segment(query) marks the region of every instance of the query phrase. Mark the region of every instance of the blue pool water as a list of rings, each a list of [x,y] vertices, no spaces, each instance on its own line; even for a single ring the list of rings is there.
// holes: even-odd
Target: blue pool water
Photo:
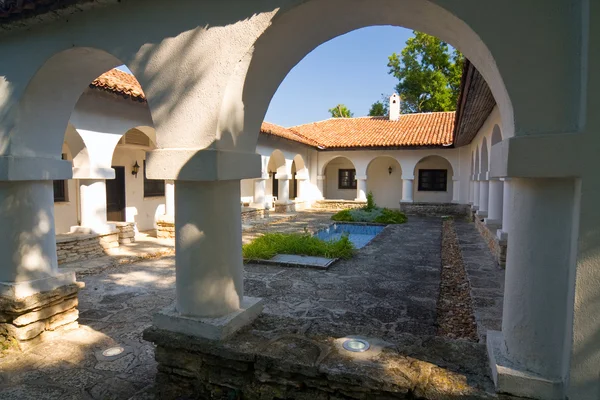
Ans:
[[[340,239],[343,234],[348,234],[349,240],[353,243],[356,248],[361,248],[365,246],[386,227],[385,226],[369,225],[361,225],[351,224],[335,223],[328,227],[315,233],[315,236],[320,239],[328,241]]]

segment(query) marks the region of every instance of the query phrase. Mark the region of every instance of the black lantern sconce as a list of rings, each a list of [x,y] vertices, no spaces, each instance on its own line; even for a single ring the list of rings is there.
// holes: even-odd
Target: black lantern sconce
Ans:
[[[388,172],[390,176],[393,170],[391,166],[389,166],[388,171]]]
[[[132,175],[134,175],[137,179],[137,177],[139,170],[140,166],[138,165],[137,160],[136,161],[132,168]]]

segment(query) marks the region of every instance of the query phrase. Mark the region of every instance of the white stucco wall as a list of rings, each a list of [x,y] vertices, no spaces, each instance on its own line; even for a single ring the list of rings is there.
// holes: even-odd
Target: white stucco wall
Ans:
[[[381,207],[394,208],[399,208],[402,197],[402,171],[400,165],[395,159],[388,157],[378,157],[371,162],[367,169],[367,190],[372,192],[376,204]],[[390,174],[388,168],[392,166],[392,173]]]
[[[160,216],[165,214],[165,197],[152,197],[144,198],[143,185],[144,179],[143,162],[145,158],[145,150],[128,148],[117,146],[113,158],[112,166],[125,166],[125,172],[126,210],[126,222],[136,222],[137,229],[141,231],[153,229],[156,227],[156,219]],[[137,178],[131,174],[131,167],[137,162],[140,167]]]
[[[449,203],[452,201],[453,187],[453,174],[452,167],[448,161],[438,156],[432,156],[424,159],[417,164],[415,168],[414,175],[415,177],[413,189],[413,198],[415,202],[440,203]],[[419,169],[443,169],[447,170],[447,191],[419,191],[418,187]]]
[[[66,192],[67,201],[63,202],[54,202],[54,209],[55,229],[57,234],[70,232],[70,227],[78,225],[78,203],[79,195],[78,184],[76,180],[71,179],[67,181],[66,188]],[[64,143],[63,148],[63,154],[67,155],[66,160],[72,160],[71,152],[68,146]]]
[[[328,163],[325,169],[325,190],[324,197],[327,199],[355,200],[357,193],[357,189],[338,189],[339,169],[355,169],[355,167],[349,159],[339,157]]]

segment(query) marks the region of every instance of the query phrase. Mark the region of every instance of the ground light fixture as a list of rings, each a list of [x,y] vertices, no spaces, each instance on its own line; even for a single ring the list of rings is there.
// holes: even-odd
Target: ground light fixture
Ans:
[[[370,347],[370,344],[365,340],[353,338],[345,340],[342,344],[342,347],[346,350],[352,352],[363,352],[367,351]]]
[[[123,353],[124,349],[123,347],[119,346],[114,346],[116,347],[111,347],[102,351],[102,355],[106,357],[114,357]]]
[[[137,179],[137,177],[139,170],[140,167],[136,160],[135,164],[132,167],[132,175],[134,175]]]

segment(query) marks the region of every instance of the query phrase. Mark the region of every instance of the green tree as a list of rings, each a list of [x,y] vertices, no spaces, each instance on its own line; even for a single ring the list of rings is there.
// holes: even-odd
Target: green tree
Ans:
[[[333,118],[349,118],[353,117],[354,114],[343,104],[339,104],[336,106],[328,110]]]
[[[382,96],[381,100],[376,102],[372,104],[368,114],[370,116],[388,116],[389,112],[389,96],[382,94]]]
[[[414,36],[408,39],[405,47],[400,54],[394,53],[390,56],[388,61],[389,73],[400,80],[396,88],[402,100],[401,105],[401,113],[445,111],[451,111],[456,109],[458,99],[464,56],[456,50],[450,51],[448,44],[435,37],[419,32],[413,31]]]

